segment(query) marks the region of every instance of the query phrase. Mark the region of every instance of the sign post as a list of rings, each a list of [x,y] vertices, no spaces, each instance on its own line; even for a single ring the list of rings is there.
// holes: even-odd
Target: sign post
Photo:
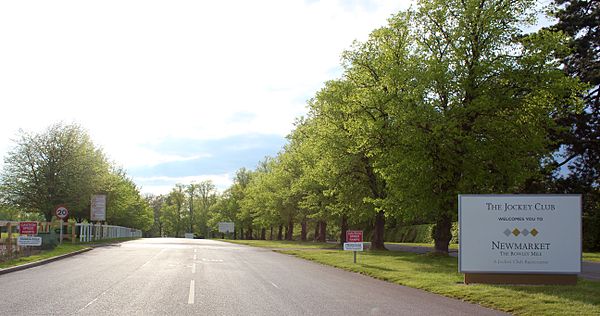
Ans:
[[[68,209],[64,206],[60,205],[62,206],[58,206],[55,211],[56,216],[60,219],[60,243],[62,243],[63,237],[63,224],[64,220],[68,215]]]
[[[459,271],[465,275],[465,283],[522,284],[576,284],[578,275],[581,271],[581,195],[507,195],[459,195]]]
[[[356,263],[356,252],[359,251],[363,251],[363,231],[353,230],[350,230],[346,231],[346,241],[344,244],[344,250],[347,251],[353,251],[353,255],[354,259],[353,262]]]

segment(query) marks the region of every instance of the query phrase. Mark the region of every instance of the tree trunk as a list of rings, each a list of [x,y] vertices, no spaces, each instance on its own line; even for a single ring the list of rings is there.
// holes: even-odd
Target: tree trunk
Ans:
[[[306,219],[303,219],[301,223],[301,241],[306,241],[307,239],[307,223]]]
[[[237,238],[237,230],[238,229],[234,228],[233,237],[234,240],[238,239]]]
[[[384,235],[385,221],[384,212],[385,211],[381,210],[377,212],[375,219],[371,241],[371,245],[369,249],[372,250],[387,250],[384,245]]]
[[[266,228],[262,227],[264,228],[261,228],[261,232],[260,237],[261,240],[266,240]]]
[[[244,235],[244,231],[243,227],[240,227],[240,239],[244,239],[245,237]]]
[[[320,225],[319,226],[320,230],[319,235],[319,241],[322,242],[326,242],[327,233],[326,232],[327,225],[326,221],[320,221]]]
[[[282,240],[283,238],[283,226],[281,223],[278,228],[278,231],[277,240]]]
[[[446,213],[439,217],[433,229],[432,233],[434,240],[435,245],[434,252],[441,254],[448,255],[449,243],[452,238],[451,227],[452,229],[452,217]]]
[[[286,231],[286,240],[291,241],[293,240],[293,238],[294,224],[292,219],[289,219]]]
[[[348,229],[348,222],[347,215],[343,214],[341,218],[341,222],[340,229],[341,227],[340,236],[340,244],[343,245],[346,241],[346,233]]]
[[[247,229],[247,234],[246,239],[249,240],[253,240],[253,230],[251,226]]]
[[[273,227],[271,224],[270,229],[270,240],[274,240],[274,236]]]
[[[316,222],[315,225],[314,239],[313,239],[315,242],[318,241],[319,237],[319,234],[320,222]]]

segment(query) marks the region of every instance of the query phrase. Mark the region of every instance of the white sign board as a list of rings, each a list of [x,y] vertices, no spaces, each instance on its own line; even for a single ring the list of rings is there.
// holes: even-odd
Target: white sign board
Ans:
[[[527,195],[459,195],[459,271],[463,273],[537,273],[576,274],[581,272],[581,195]]]
[[[219,222],[218,224],[218,228],[219,232],[223,233],[227,233],[234,232],[234,223],[232,222]]]
[[[363,251],[363,243],[361,242],[347,242],[343,244],[345,252],[346,251]]]
[[[106,195],[92,195],[91,198],[91,213],[90,217],[91,221],[106,221]]]
[[[20,236],[17,239],[17,245],[20,246],[41,246],[42,242],[42,237],[21,236]]]

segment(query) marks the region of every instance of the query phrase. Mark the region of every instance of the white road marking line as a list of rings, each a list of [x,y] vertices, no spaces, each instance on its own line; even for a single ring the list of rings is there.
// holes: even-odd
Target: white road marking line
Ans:
[[[80,313],[82,312],[88,307],[94,303],[102,296],[106,294],[114,285],[113,283],[113,285],[104,291],[91,301],[82,308],[77,311],[76,313]],[[148,264],[155,258],[165,251],[168,248],[164,248],[156,254],[141,266],[138,269],[145,267]],[[120,283],[124,280],[122,280],[114,284]]]
[[[270,282],[275,288],[279,288],[275,283],[271,282]]]
[[[195,288],[195,281],[193,280],[191,280],[190,285],[188,301],[188,304],[194,304]]]
[[[194,253],[198,252],[197,251],[197,249],[194,249]]]
[[[196,266],[194,262],[192,265],[192,274],[195,274],[196,270]]]
[[[197,259],[197,255],[194,255],[193,258],[193,260],[196,260]]]
[[[163,248],[163,249],[151,258],[140,267],[141,268],[145,267],[148,264],[159,255],[164,252],[167,248]]]

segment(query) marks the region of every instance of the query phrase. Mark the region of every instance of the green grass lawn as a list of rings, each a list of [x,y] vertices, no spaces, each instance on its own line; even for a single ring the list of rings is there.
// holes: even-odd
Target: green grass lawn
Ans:
[[[241,240],[219,239],[214,240],[218,240],[232,243],[259,247],[281,249],[335,249],[339,247],[335,244],[316,242],[289,241],[281,241],[259,240]]]
[[[409,246],[428,247],[433,248],[434,246],[434,244],[424,243],[403,243],[389,242],[385,242],[385,244],[396,244],[405,246]],[[449,247],[449,249],[454,250],[458,250],[458,244],[450,244]]]
[[[582,252],[583,260],[587,261],[596,262],[600,262],[600,252]],[[423,243],[402,243],[386,242],[386,244],[397,244],[406,246],[410,246],[429,247],[433,248],[434,246],[433,244]],[[457,250],[459,249],[459,245],[457,244],[450,244],[449,247],[452,250]]]
[[[20,265],[24,264],[38,261],[65,254],[74,252],[83,249],[88,248],[88,246],[81,244],[77,244],[64,243],[54,248],[56,249],[43,251],[39,254],[34,255],[25,257],[21,257],[16,259],[12,259],[4,262],[0,262],[0,268],[6,268]]]
[[[415,254],[406,252],[375,251],[359,252],[357,258],[357,264],[353,264],[352,253],[336,250],[311,251],[303,250],[280,250],[280,252],[293,255],[351,271],[360,273],[391,282],[475,303],[495,309],[504,311],[518,315],[600,315],[600,282],[590,281],[579,279],[577,286],[519,286],[497,285],[463,285],[463,275],[458,272],[457,263],[457,258]]]
[[[599,262],[600,264],[600,252],[584,252],[583,255],[583,260],[588,261],[595,262]]]

